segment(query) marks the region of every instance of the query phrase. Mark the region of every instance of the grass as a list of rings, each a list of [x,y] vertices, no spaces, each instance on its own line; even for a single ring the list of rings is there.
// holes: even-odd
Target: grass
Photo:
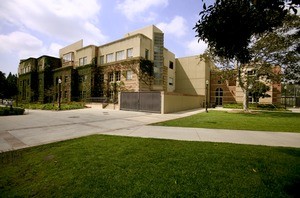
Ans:
[[[223,129],[244,130],[262,131],[285,132],[300,132],[300,114],[295,113],[281,112],[253,112],[251,113],[223,111],[209,111],[209,113],[202,113],[183,118],[154,124],[154,125],[167,126],[185,127],[204,128]]]
[[[97,135],[87,137],[0,154],[0,197],[143,197],[280,197],[299,196],[300,168],[300,149],[242,145],[219,143],[192,142],[135,138]]]
[[[33,109],[50,110],[58,110],[58,106],[57,103],[48,103],[44,104],[38,103],[29,103],[25,104],[19,104],[20,107],[28,109]],[[85,103],[81,102],[70,102],[68,103],[61,103],[61,109],[59,110],[65,110],[80,109],[85,108]]]

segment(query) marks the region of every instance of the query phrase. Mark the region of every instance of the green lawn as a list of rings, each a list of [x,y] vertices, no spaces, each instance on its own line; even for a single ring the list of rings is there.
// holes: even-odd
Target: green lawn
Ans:
[[[300,174],[300,149],[242,145],[219,143],[191,142],[122,137],[98,135],[11,152],[0,153],[0,197],[130,197],[280,197],[299,196]]]
[[[256,112],[248,113],[238,112],[214,111],[210,111],[207,113],[202,113],[179,119],[154,124],[154,125],[167,126],[187,127],[202,128],[226,129],[241,130],[268,131],[281,132],[300,132],[300,113],[280,112]]]

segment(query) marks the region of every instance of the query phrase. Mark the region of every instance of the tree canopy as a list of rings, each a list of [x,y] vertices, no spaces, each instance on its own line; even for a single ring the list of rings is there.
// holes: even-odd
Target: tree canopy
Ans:
[[[214,4],[207,7],[204,2],[203,11],[200,12],[200,19],[196,24],[194,28],[198,38],[207,42],[209,46],[215,50],[216,55],[230,59],[234,59],[242,63],[249,63],[252,57],[249,47],[253,36],[267,32],[271,32],[276,28],[282,26],[283,20],[288,13],[288,9],[286,9],[286,3],[290,3],[291,8],[294,8],[291,3],[299,3],[299,0],[295,1],[279,0],[216,0]]]

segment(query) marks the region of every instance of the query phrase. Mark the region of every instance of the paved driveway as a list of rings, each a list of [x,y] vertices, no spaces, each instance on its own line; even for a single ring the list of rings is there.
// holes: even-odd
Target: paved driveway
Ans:
[[[173,114],[157,114],[141,112],[120,111],[96,109],[86,109],[56,112],[56,111],[26,110],[26,115],[22,116],[12,116],[0,117],[0,152],[33,146],[85,136],[93,134],[101,134],[144,137],[183,140],[200,141],[223,142],[276,146],[300,147],[300,133],[280,133],[245,131],[206,129],[181,128],[169,127],[147,126],[147,124],[183,117],[205,111],[199,110]]]

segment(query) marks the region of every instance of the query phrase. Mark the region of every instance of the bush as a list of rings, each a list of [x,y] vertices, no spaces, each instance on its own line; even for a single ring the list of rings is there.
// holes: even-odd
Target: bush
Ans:
[[[249,104],[249,109],[256,110],[269,110],[273,111],[271,110],[278,111],[284,111],[285,109],[284,107],[280,105],[268,104]],[[228,104],[224,104],[223,106],[224,108],[237,109],[243,109],[243,104],[239,103],[232,103]]]
[[[26,109],[14,107],[12,109],[9,107],[0,107],[0,116],[16,115],[23,115],[25,110]]]
[[[31,103],[29,104],[21,104],[20,106],[24,108],[31,109],[51,110],[58,110],[58,106],[57,103],[48,103],[44,104],[36,103]],[[61,110],[65,110],[80,109],[85,108],[85,103],[81,102],[71,102],[67,103],[61,103]]]

